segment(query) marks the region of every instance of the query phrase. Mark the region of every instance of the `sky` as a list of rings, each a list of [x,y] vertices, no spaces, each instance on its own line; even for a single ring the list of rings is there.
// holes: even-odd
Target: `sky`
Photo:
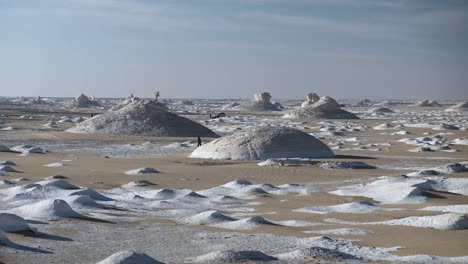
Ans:
[[[462,0],[39,0],[0,0],[0,96],[39,96],[75,97],[82,93],[99,97],[125,97],[132,93],[136,96],[150,97],[158,90],[163,98],[248,98],[257,92],[269,91],[273,98],[292,99],[304,98],[307,93],[314,92],[340,99],[468,99],[468,1]]]

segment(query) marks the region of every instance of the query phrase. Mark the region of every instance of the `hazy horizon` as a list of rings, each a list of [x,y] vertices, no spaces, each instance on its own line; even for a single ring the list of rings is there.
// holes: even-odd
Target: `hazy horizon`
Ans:
[[[416,99],[467,100],[468,77],[468,1],[456,0],[443,1],[431,0],[235,0],[203,0],[197,1],[175,0],[76,0],[12,1],[0,0],[1,63],[0,96],[76,97],[82,93],[99,97],[126,97],[130,94],[141,97],[151,97],[157,89],[163,98],[251,98],[255,92],[269,91],[273,99],[303,99],[309,91],[341,99]]]

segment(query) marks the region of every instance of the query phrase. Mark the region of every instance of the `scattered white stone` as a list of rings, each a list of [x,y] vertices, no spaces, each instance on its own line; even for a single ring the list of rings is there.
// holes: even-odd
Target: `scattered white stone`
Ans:
[[[44,165],[46,167],[62,167],[67,165],[63,163],[52,163]]]
[[[132,175],[137,175],[153,173],[160,173],[156,169],[148,167],[143,167],[145,168],[141,168],[127,171],[125,174]]]

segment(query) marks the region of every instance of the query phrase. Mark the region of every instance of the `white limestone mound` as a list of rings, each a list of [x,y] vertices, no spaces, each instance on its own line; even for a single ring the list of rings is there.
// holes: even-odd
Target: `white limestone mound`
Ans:
[[[158,102],[152,101],[136,101],[114,111],[110,110],[94,117],[86,120],[67,130],[72,133],[107,134],[114,135],[134,135],[151,136],[174,137],[218,137],[218,135],[209,129],[187,118],[171,113],[160,107]]]
[[[89,188],[84,188],[86,189],[76,191],[70,194],[70,196],[79,195],[85,195],[89,196],[94,199],[104,201],[112,201],[114,200],[110,198],[101,194],[94,190]]]
[[[457,112],[468,111],[468,101],[465,101],[450,107],[446,109],[445,110],[445,111],[450,112]]]
[[[10,166],[6,165],[2,165],[1,167],[0,165],[0,171],[5,172],[18,172],[18,171]]]
[[[164,263],[156,260],[143,253],[131,251],[122,251],[115,253],[110,256],[107,258],[101,261],[97,262],[97,264],[164,264]]]
[[[67,165],[63,163],[52,163],[44,165],[46,167],[63,167]]]
[[[368,201],[358,201],[360,202],[355,202],[337,205],[329,206],[325,206],[307,207],[294,210],[294,211],[299,212],[309,213],[324,214],[337,212],[340,213],[367,213],[379,210],[383,210],[380,207]]]
[[[243,262],[241,263],[247,262],[249,263],[253,261],[256,262],[260,262],[277,260],[277,258],[272,256],[267,255],[260,251],[239,251],[228,250],[224,251],[218,251],[199,256],[190,261],[196,263],[238,263]]]
[[[254,95],[254,101],[244,102],[239,105],[232,108],[233,110],[248,111],[253,111],[251,112],[260,111],[281,111],[281,108],[276,104],[274,104],[270,102],[271,98],[271,96],[268,92],[264,92],[262,93],[258,93]]]
[[[60,218],[79,218],[83,219],[87,218],[87,217],[78,213],[72,209],[68,203],[63,200],[57,199],[48,199],[33,204],[29,204],[21,206],[17,208],[12,209],[12,211],[21,216],[28,219],[43,219],[56,220]]]
[[[130,188],[143,187],[152,186],[156,185],[156,184],[147,180],[136,180],[138,181],[133,181],[126,184],[122,185],[123,188]]]
[[[365,229],[355,228],[339,228],[337,229],[320,230],[306,231],[302,231],[305,233],[309,233],[327,235],[363,235],[372,234],[373,232],[369,230]]]
[[[12,232],[31,231],[35,233],[36,229],[30,227],[25,220],[21,217],[15,214],[5,213],[0,213],[0,230],[2,230],[5,232]]]
[[[36,182],[36,184],[41,184],[39,185],[46,186],[55,187],[60,189],[73,190],[80,189],[79,187],[72,184],[62,179],[51,179],[47,180]]]
[[[148,167],[143,167],[145,168],[140,168],[132,170],[125,172],[125,174],[130,175],[138,175],[145,174],[156,173],[160,173],[156,169]]]
[[[353,161],[351,162],[322,162],[320,166],[321,168],[330,169],[375,169],[376,167],[363,162],[359,162]]]
[[[368,109],[368,113],[375,114],[379,114],[394,113],[394,111],[386,107],[377,107],[373,108],[369,110]]]
[[[195,158],[221,159],[242,160],[264,160],[272,158],[329,158],[335,155],[329,147],[314,137],[304,132],[295,129],[284,127],[251,127],[210,142],[199,147],[192,153],[190,157]]]
[[[340,105],[331,97],[326,96],[320,98],[320,100],[310,105],[296,109],[291,110],[290,112],[284,115],[285,118],[296,119],[359,119],[356,115],[350,112],[343,110]]]
[[[13,162],[8,160],[0,160],[0,165],[3,166],[7,165],[9,166],[13,166],[17,165]]]
[[[424,101],[419,101],[412,106],[425,107],[440,107],[441,105],[436,101],[422,100]]]
[[[302,108],[304,108],[313,104],[319,101],[320,99],[320,97],[315,93],[309,93],[307,96],[306,101],[304,101],[301,105]]]
[[[79,208],[86,207],[102,209],[108,209],[112,208],[102,204],[100,204],[94,201],[90,196],[86,195],[73,195],[75,196],[71,196],[63,198],[63,200],[67,202],[72,208]]]
[[[99,102],[93,98],[91,97],[89,97],[83,94],[82,94],[72,101],[72,105],[76,107],[97,107],[101,106]]]
[[[342,196],[360,196],[367,197],[379,202],[387,204],[416,203],[421,203],[425,201],[426,197],[422,195],[423,189],[427,187],[426,181],[421,179],[410,178],[404,176],[400,177],[381,177],[381,179],[375,181],[367,184],[361,184],[342,187],[338,190],[329,193]]]
[[[468,218],[465,214],[447,213],[447,214],[432,216],[412,216],[394,220],[379,222],[379,224],[392,225],[398,225],[420,227],[426,227],[443,230],[459,230],[468,229]]]
[[[194,215],[186,217],[179,219],[179,222],[182,222],[186,224],[195,225],[209,225],[224,222],[234,221],[238,220],[238,219],[230,217],[221,213],[221,212],[214,210],[210,211],[207,211]]]
[[[234,221],[226,221],[214,224],[211,225],[213,226],[228,229],[238,230],[242,230],[253,229],[259,226],[264,225],[279,226],[279,225],[260,216],[254,216],[252,217],[238,220]]]
[[[157,199],[170,199],[175,197],[176,196],[176,192],[174,190],[168,189],[161,189],[156,193],[154,194],[154,198]]]

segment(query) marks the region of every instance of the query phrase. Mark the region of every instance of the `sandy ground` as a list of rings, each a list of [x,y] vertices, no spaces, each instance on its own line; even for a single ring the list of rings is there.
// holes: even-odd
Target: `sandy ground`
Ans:
[[[437,215],[442,213],[416,210],[428,206],[468,204],[468,196],[432,191],[426,193],[429,198],[424,204],[381,205],[383,206],[408,209],[399,211],[380,211],[363,214],[342,213],[318,214],[294,212],[293,210],[304,207],[338,204],[370,199],[362,197],[339,196],[325,193],[342,186],[366,182],[384,175],[400,175],[414,170],[394,169],[349,170],[328,170],[316,167],[257,167],[257,162],[243,161],[219,161],[192,159],[187,157],[187,153],[131,158],[108,157],[93,153],[55,151],[45,154],[35,154],[28,156],[19,156],[15,153],[0,153],[0,160],[10,160],[16,163],[19,173],[12,173],[0,178],[9,180],[21,177],[28,178],[28,183],[41,180],[52,175],[66,175],[71,183],[81,186],[86,186],[98,190],[114,188],[134,180],[146,179],[156,183],[155,189],[166,188],[170,189],[187,188],[198,190],[214,187],[236,179],[246,179],[254,183],[270,183],[276,185],[291,183],[306,184],[321,188],[321,192],[299,196],[293,194],[258,198],[254,200],[263,203],[254,207],[256,214],[272,220],[301,220],[321,223],[326,218],[336,218],[349,221],[370,222],[396,219],[410,216]],[[468,230],[443,231],[427,228],[381,225],[358,225],[352,227],[368,229],[374,232],[366,235],[332,235],[336,237],[360,240],[356,243],[363,246],[384,247],[403,247],[396,252],[397,255],[412,255],[421,254],[453,257],[468,255]],[[364,144],[391,142],[391,146],[381,147],[383,151],[334,151],[344,156],[336,160],[355,160],[378,166],[384,165],[395,166],[402,164],[425,167],[432,167],[467,159],[468,147],[459,145],[453,147],[459,151],[454,153],[442,152],[412,153],[406,150],[416,147],[397,142],[400,138],[421,136],[425,132],[430,131],[435,134],[443,131],[433,131],[421,128],[407,128],[413,135],[395,136],[381,135],[386,131],[371,130],[345,133],[350,137],[356,136],[369,138]],[[127,143],[137,144],[150,141],[163,145],[192,139],[80,135],[67,133],[62,131],[73,124],[67,124],[56,130],[38,128],[51,118],[48,112],[40,113],[46,115],[33,120],[23,120],[18,118],[29,111],[24,109],[2,110],[8,117],[7,123],[19,130],[0,133],[0,144],[11,146],[11,142],[76,140]],[[312,237],[318,235],[302,233],[306,231],[351,227],[347,225],[330,223],[326,225],[303,227],[285,227],[269,226],[234,232],[248,234],[268,234],[298,237]],[[34,254],[25,254],[20,251],[0,256],[0,261],[6,263],[34,262]],[[150,224],[176,228],[180,225],[169,220],[147,218],[131,224],[121,223],[136,228]],[[162,173],[149,175],[125,175],[125,171],[141,167],[154,167]],[[19,235],[9,234],[10,239],[18,242],[33,243],[35,238]],[[74,237],[68,229],[48,230],[48,234],[66,237]],[[205,226],[183,226],[189,229],[222,232],[227,230]],[[352,120],[358,123],[370,126],[390,121],[388,120]],[[468,131],[450,131],[453,135],[447,135],[448,139],[468,136]],[[65,167],[46,167],[42,165],[70,160]],[[468,173],[457,173],[456,178],[468,178]],[[47,259],[52,263],[61,263],[52,256]],[[55,116],[70,115],[70,112],[57,112]],[[90,114],[86,112],[72,113],[76,116]],[[109,224],[95,223],[95,225],[109,226]],[[66,222],[71,220],[59,220]],[[329,142],[334,140],[323,140]]]

